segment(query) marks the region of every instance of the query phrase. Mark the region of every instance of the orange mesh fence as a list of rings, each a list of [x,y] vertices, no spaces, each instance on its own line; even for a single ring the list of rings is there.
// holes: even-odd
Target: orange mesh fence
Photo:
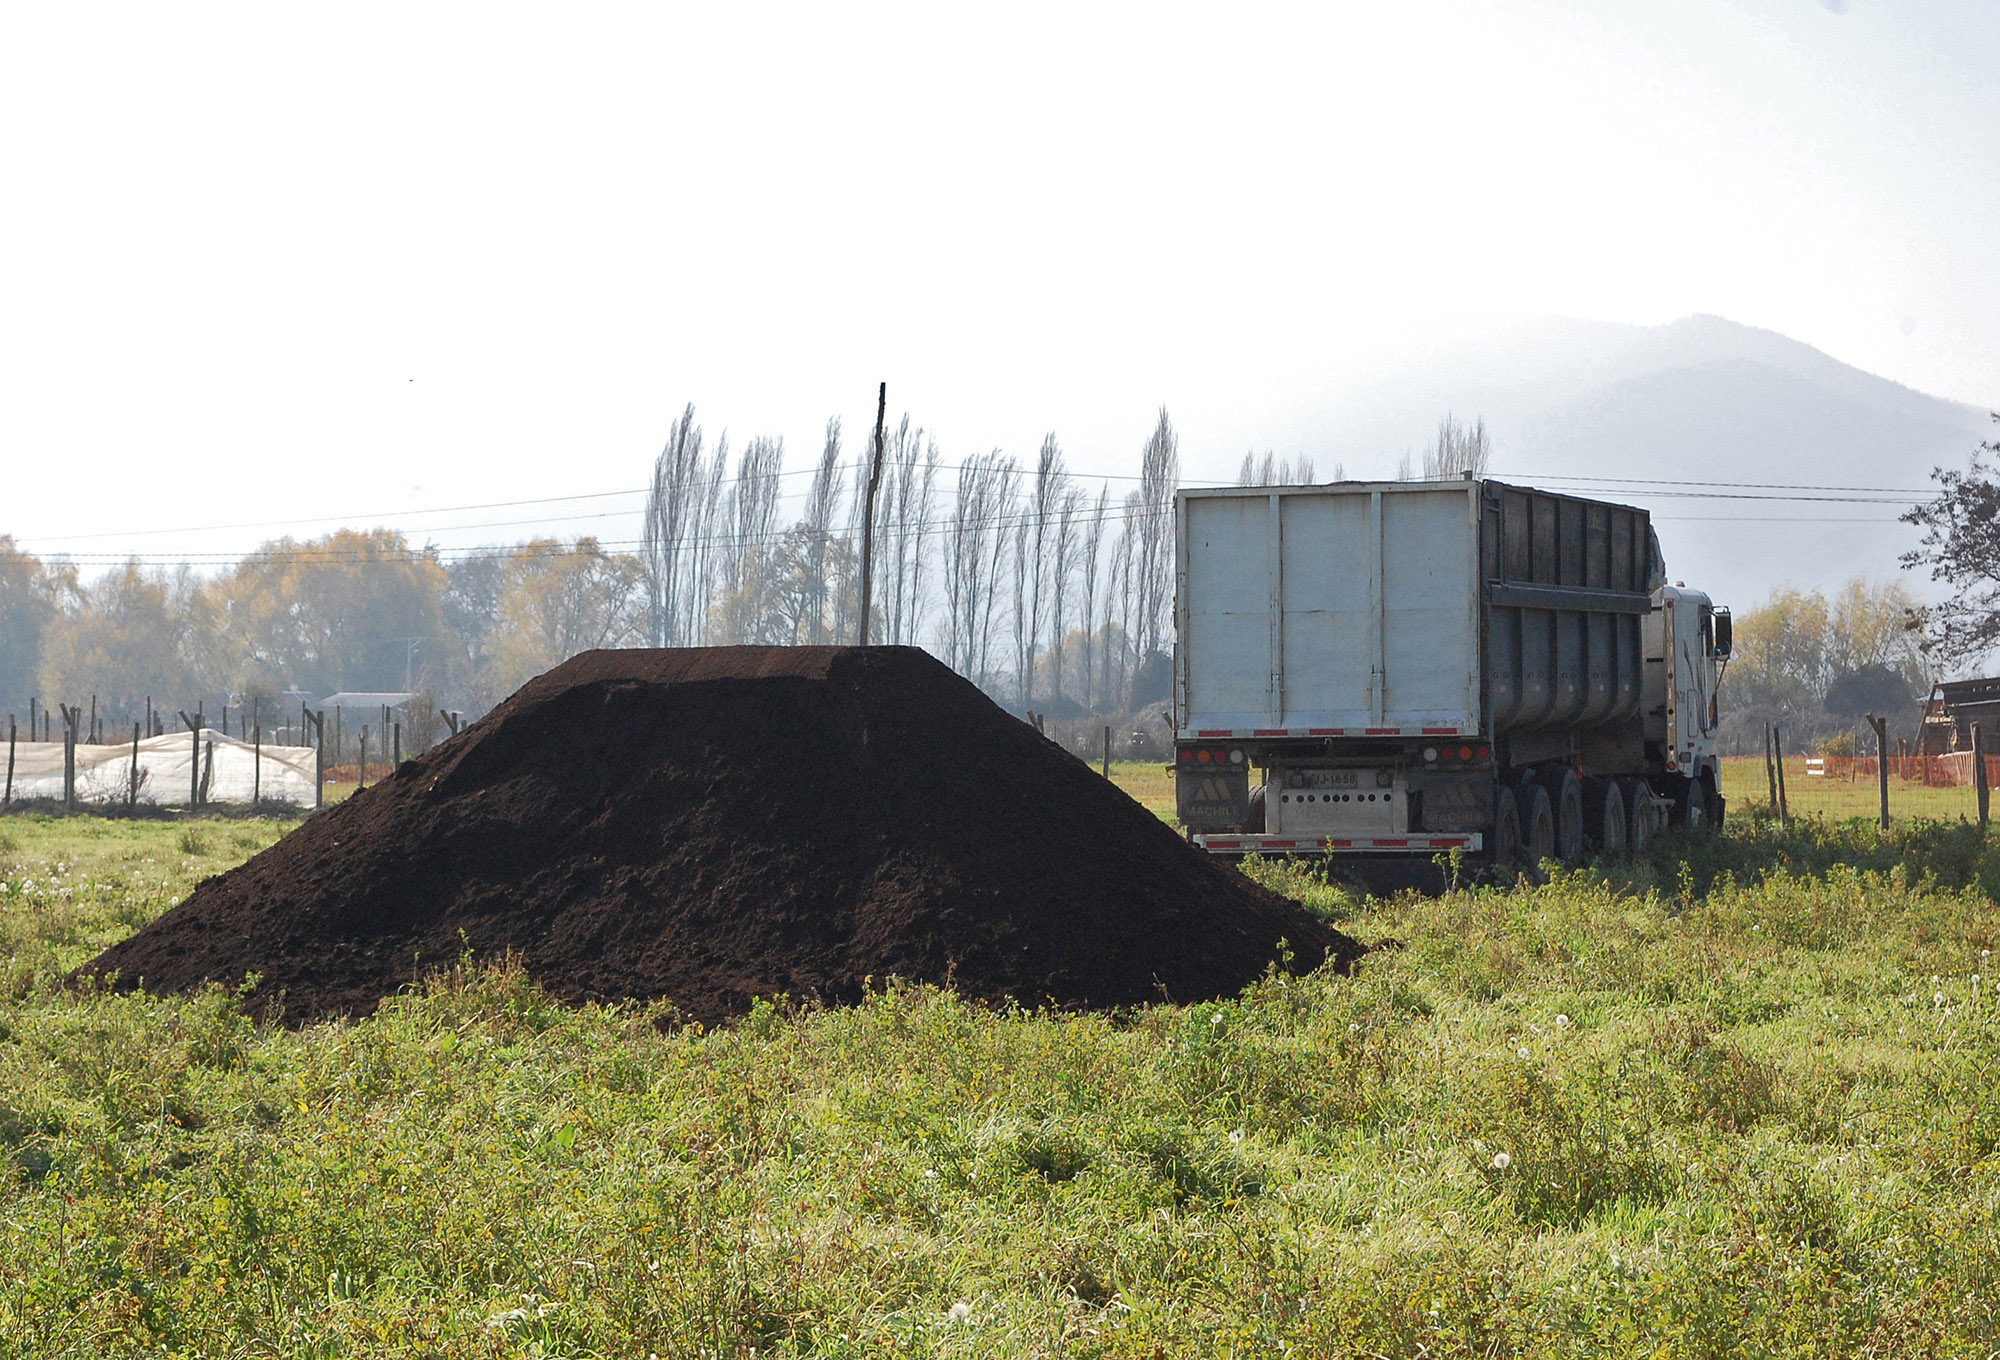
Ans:
[[[1880,815],[1879,762],[1874,756],[1822,757],[1787,754],[1782,766],[1785,804],[1792,815],[1820,815],[1834,819]],[[1977,820],[1977,803],[1972,755],[1968,752],[1949,755],[1889,757],[1889,813],[1894,819]],[[1723,758],[1723,790],[1732,811],[1773,811],[1770,773],[1762,756]],[[2000,757],[1987,757],[1989,788],[2000,787]]]

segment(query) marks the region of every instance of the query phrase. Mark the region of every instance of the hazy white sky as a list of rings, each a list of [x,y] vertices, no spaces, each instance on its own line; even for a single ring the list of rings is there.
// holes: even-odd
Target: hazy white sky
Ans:
[[[1701,311],[1790,334],[1849,362],[1945,397],[2000,404],[2000,4],[1992,0],[1772,0],[1499,4],[1442,0],[1383,6],[446,6],[10,6],[0,34],[0,528],[45,551],[239,551],[282,528],[184,532],[190,526],[385,512],[639,486],[674,414],[693,400],[710,432],[783,434],[796,466],[836,412],[859,442],[881,378],[954,459],[997,445],[1027,453],[1053,427],[1081,469],[1129,472],[1159,403],[1175,411],[1189,478],[1226,476],[1243,450],[1226,435],[1249,413],[1354,371],[1383,349],[1482,317],[1544,312],[1650,324]],[[512,539],[534,529],[485,512],[389,521],[448,543]],[[629,537],[630,516],[543,526]],[[147,527],[177,531],[140,539],[69,536]]]

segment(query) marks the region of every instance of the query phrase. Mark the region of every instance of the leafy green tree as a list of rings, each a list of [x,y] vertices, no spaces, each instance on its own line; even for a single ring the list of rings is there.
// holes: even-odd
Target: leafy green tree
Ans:
[[[1979,444],[1966,471],[1938,468],[1932,473],[1940,488],[1937,498],[1917,506],[1900,518],[1924,531],[1918,548],[1902,556],[1905,568],[1930,567],[1931,578],[1950,586],[1951,597],[1924,612],[1936,660],[1947,666],[1981,657],[2000,644],[2000,488],[1987,456],[2000,454],[2000,440]]]

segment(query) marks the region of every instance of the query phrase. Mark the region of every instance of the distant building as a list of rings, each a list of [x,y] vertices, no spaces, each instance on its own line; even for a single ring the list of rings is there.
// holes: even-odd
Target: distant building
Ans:
[[[1925,704],[1919,737],[1919,755],[1933,756],[1971,750],[1971,724],[1979,723],[1983,734],[1996,742],[1986,748],[1992,752],[2000,742],[2000,676],[1935,684]]]

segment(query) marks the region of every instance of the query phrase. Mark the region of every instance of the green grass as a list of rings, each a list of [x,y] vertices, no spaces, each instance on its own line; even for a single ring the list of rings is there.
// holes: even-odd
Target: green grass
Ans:
[[[2000,1044],[1995,856],[1964,829],[1747,824],[1726,838],[1521,888],[1359,902],[1296,865],[1252,866],[1364,939],[1397,939],[1352,977],[1272,978],[1235,1001],[1104,1015],[1001,1013],[898,983],[845,1011],[770,1005],[717,1031],[672,1025],[661,1008],[567,1009],[509,968],[451,971],[361,1023],[259,1028],[221,991],[170,1000],[61,992],[58,976],[279,833],[265,822],[130,823],[0,818],[0,1354],[67,1356],[1220,1356],[1987,1355],[2000,1341]]]

